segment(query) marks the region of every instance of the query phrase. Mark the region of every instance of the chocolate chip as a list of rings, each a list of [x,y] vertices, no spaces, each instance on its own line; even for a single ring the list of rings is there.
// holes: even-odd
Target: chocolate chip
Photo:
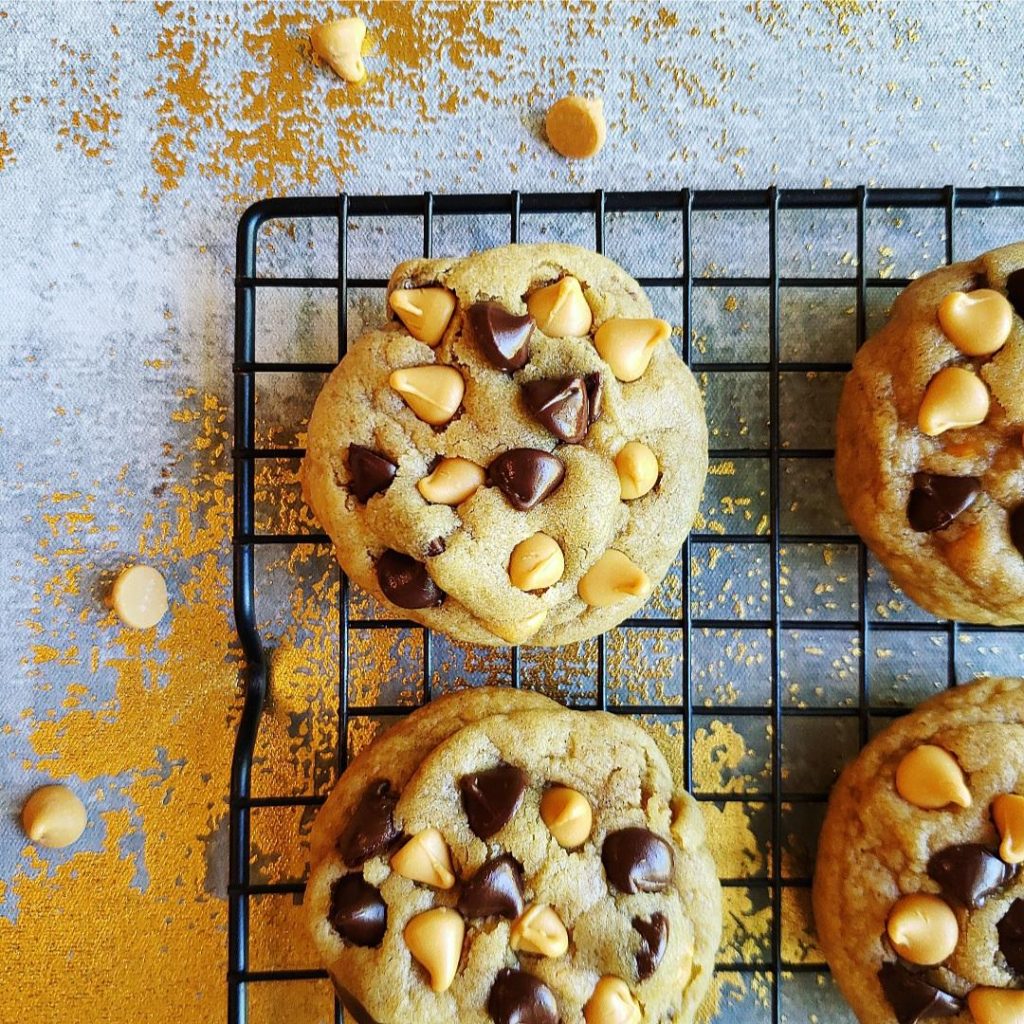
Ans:
[[[1021,268],[1009,274],[1006,280],[1006,285],[1007,297],[1019,316],[1024,317],[1024,268]]]
[[[925,472],[915,473],[914,482],[907,508],[907,516],[912,529],[918,532],[931,532],[945,528],[974,503],[981,486],[981,479],[971,476],[959,477],[938,475]]]
[[[465,917],[474,918],[498,916],[513,920],[521,914],[524,907],[522,869],[519,863],[508,853],[487,860],[464,885],[459,898],[458,909]]]
[[[490,484],[499,488],[514,508],[521,511],[529,510],[556,490],[564,479],[565,467],[560,459],[545,450],[531,448],[515,448],[506,451],[493,460],[488,471]]]
[[[913,973],[900,963],[885,963],[877,974],[886,997],[893,1009],[899,1024],[917,1024],[925,1019],[956,1016],[965,1010],[963,1001],[931,984],[922,976]]]
[[[527,785],[527,776],[519,769],[509,765],[501,765],[492,769],[463,776],[460,783],[463,803],[471,829],[481,839],[488,838],[500,830],[519,808]]]
[[[1010,906],[1007,912],[996,926],[999,938],[999,947],[1011,969],[1020,974],[1024,974],[1024,899],[1017,899]]]
[[[535,977],[520,970],[506,968],[499,971],[488,997],[487,1008],[489,1014],[496,1024],[558,1024],[559,1018],[556,1000],[550,989]]]
[[[519,316],[511,313],[497,303],[485,301],[470,306],[466,313],[470,333],[485,357],[494,365],[501,369],[511,371],[520,369],[527,363],[530,353],[530,341],[534,327],[533,319],[527,315]]]
[[[966,908],[977,909],[984,905],[986,898],[1007,884],[1015,877],[1017,870],[1015,866],[1007,864],[981,844],[963,844],[949,847],[934,854],[928,862],[927,874],[939,884],[944,894],[956,900]]]
[[[344,939],[354,945],[364,947],[374,947],[379,945],[383,939],[387,924],[387,906],[378,891],[358,874],[349,874],[338,879],[331,888],[331,898],[328,920],[337,933]]]
[[[420,562],[407,555],[388,549],[379,559],[376,567],[378,582],[386,598],[398,607],[414,609],[440,606],[446,595],[430,577],[425,566]]]
[[[397,465],[386,457],[371,449],[355,444],[350,444],[348,450],[349,487],[359,502],[366,504],[370,497],[387,489],[397,473]]]
[[[568,443],[579,443],[585,438],[590,424],[590,404],[583,379],[577,376],[538,380],[526,383],[522,388],[524,403],[535,419],[560,439]]]
[[[660,963],[667,947],[669,931],[669,921],[662,913],[654,913],[647,921],[637,916],[632,919],[633,928],[637,931],[640,937],[640,945],[636,954],[636,961],[638,980],[643,981],[652,976]]]
[[[588,415],[589,424],[592,424],[599,419],[603,411],[603,388],[601,374],[596,371],[584,377],[584,385],[589,404]]]
[[[1024,556],[1024,503],[1016,507],[1009,515],[1009,529],[1012,542],[1019,552]]]
[[[671,849],[665,841],[651,831],[641,827],[630,827],[610,833],[605,839],[602,851],[602,859],[609,881],[619,890],[626,893],[649,892],[661,892],[671,883],[673,860]]]
[[[446,549],[446,542],[444,537],[438,536],[429,541],[425,549],[426,556],[433,557],[442,554]]]
[[[371,783],[364,792],[347,827],[338,840],[337,848],[347,866],[352,868],[359,867],[369,859],[392,849],[401,839],[401,833],[394,824],[393,812],[400,796],[393,790],[389,781],[381,779]]]

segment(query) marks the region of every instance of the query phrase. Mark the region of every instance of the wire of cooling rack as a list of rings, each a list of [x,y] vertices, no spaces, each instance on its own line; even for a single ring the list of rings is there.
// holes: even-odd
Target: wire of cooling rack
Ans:
[[[644,192],[548,193],[297,198],[274,198],[255,203],[242,215],[237,234],[235,294],[233,597],[235,617],[244,659],[244,701],[232,760],[230,798],[228,989],[228,1024],[247,1022],[249,986],[325,978],[319,969],[253,970],[250,955],[250,900],[256,895],[301,893],[302,882],[253,883],[251,825],[253,808],[317,806],[321,796],[252,796],[251,779],[254,750],[268,690],[268,666],[256,619],[256,548],[261,545],[323,545],[328,559],[328,537],[319,533],[275,533],[256,530],[256,474],[260,460],[301,458],[300,447],[257,447],[256,384],[259,374],[329,372],[335,362],[260,361],[256,351],[257,296],[266,289],[327,288],[337,293],[337,360],[347,347],[349,289],[385,287],[385,279],[348,276],[350,218],[421,218],[423,255],[432,256],[435,216],[508,216],[510,242],[520,240],[522,217],[532,214],[592,214],[595,249],[604,251],[609,213],[670,213],[680,218],[682,270],[676,275],[638,278],[643,287],[678,289],[682,355],[696,374],[757,373],[768,375],[768,448],[711,447],[712,459],[767,459],[769,521],[767,532],[729,533],[729,541],[768,551],[769,617],[737,619],[694,615],[690,584],[690,543],[721,539],[717,534],[693,532],[681,558],[681,613],[673,618],[635,616],[622,627],[675,631],[681,675],[682,704],[608,703],[606,637],[597,646],[595,707],[623,714],[682,717],[682,762],[688,786],[693,787],[691,643],[694,629],[745,629],[765,631],[770,636],[771,704],[698,705],[701,714],[721,712],[736,718],[768,715],[771,738],[770,788],[763,792],[696,794],[697,798],[771,806],[769,871],[763,878],[725,878],[723,885],[767,889],[771,908],[770,956],[720,965],[730,972],[768,977],[771,1021],[780,1022],[782,975],[825,971],[820,963],[789,962],[783,954],[783,889],[807,889],[810,877],[784,877],[782,864],[783,804],[822,803],[826,793],[783,791],[783,720],[806,716],[856,719],[860,745],[868,739],[871,720],[901,713],[899,708],[871,704],[866,650],[871,633],[946,631],[947,641],[946,683],[957,684],[957,624],[871,619],[868,606],[868,559],[865,547],[849,534],[784,533],[780,479],[783,460],[829,460],[834,451],[823,447],[784,448],[780,434],[780,392],[783,373],[836,373],[849,369],[847,361],[783,360],[780,339],[780,298],[785,289],[841,289],[854,300],[857,347],[866,340],[868,289],[902,287],[906,279],[867,276],[867,211],[881,208],[930,209],[943,215],[945,260],[952,263],[957,211],[1024,206],[1024,188],[946,188],[937,189],[695,190]],[[857,616],[813,622],[817,630],[849,632],[857,637],[859,675],[855,705],[824,709],[785,704],[780,667],[782,633],[809,623],[783,614],[781,551],[787,542],[857,545]],[[691,350],[694,290],[711,287],[762,288],[768,291],[768,358],[741,362],[695,359]],[[848,277],[784,276],[779,271],[779,215],[782,210],[854,211],[856,235],[856,274]],[[727,213],[753,211],[767,215],[769,273],[765,276],[702,276],[694,273],[692,250],[693,213],[700,211]],[[338,235],[336,276],[263,277],[257,275],[257,243],[261,226],[270,220],[334,220]],[[340,590],[338,771],[345,768],[349,722],[361,717],[405,715],[414,708],[403,705],[354,705],[349,701],[348,658],[350,629],[407,628],[423,632],[422,672],[424,701],[431,699],[434,672],[429,631],[403,619],[351,618],[349,584],[342,574]],[[512,649],[508,684],[520,686],[520,654]],[[335,1000],[334,1020],[345,1019]]]

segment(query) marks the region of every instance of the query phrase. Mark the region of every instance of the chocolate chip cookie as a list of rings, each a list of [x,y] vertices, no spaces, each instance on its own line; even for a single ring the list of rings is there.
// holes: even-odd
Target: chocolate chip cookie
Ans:
[[[305,897],[314,939],[348,1008],[362,1021],[480,1024],[692,1021],[709,984],[721,929],[720,892],[696,803],[676,787],[664,758],[647,733],[626,719],[596,712],[536,710],[487,717],[454,733],[433,750],[399,792],[375,780],[367,783],[348,821],[340,821],[334,848],[312,872]]]
[[[839,493],[851,522],[897,583],[911,598],[934,615],[979,623],[1024,624],[1024,318],[1024,242],[989,252],[975,260],[941,268],[912,283],[896,300],[889,323],[860,350],[844,387],[837,419],[836,477]]]
[[[310,860],[313,867],[329,852],[367,786],[372,782],[385,782],[392,791],[400,792],[427,754],[441,742],[463,727],[490,715],[529,710],[561,710],[558,703],[536,692],[495,686],[480,686],[457,691],[432,700],[375,738],[348,766],[331,791],[317,816],[310,834]]]
[[[880,733],[843,773],[832,794],[820,841],[813,897],[818,935],[839,986],[864,1024],[910,1024],[942,1016],[967,1024],[1013,1024],[1024,1019],[1024,808],[1024,679],[990,678],[944,692]]]
[[[612,627],[642,606],[675,558],[694,518],[707,464],[706,426],[698,386],[668,341],[672,327],[656,317],[638,284],[611,261],[573,245],[512,245],[457,260],[415,260],[396,268],[387,299],[394,322],[361,336],[327,381],[312,411],[301,475],[305,497],[334,542],[339,562],[353,580],[403,615],[473,643],[553,645],[579,641]]]

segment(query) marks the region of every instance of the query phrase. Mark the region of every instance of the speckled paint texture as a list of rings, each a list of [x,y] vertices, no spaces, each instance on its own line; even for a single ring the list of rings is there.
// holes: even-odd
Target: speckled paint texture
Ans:
[[[230,377],[235,223],[250,201],[272,194],[710,187],[1021,184],[1023,147],[1020,4],[905,3],[381,4],[366,5],[25,3],[0,8],[0,338],[5,387],[0,410],[0,582],[4,611],[0,635],[0,1021],[222,1021],[225,1008],[227,779],[239,703],[239,654],[230,613]],[[773,908],[762,880],[776,855],[787,878],[809,874],[821,806],[784,803],[780,850],[770,848],[770,651],[763,630],[697,630],[692,639],[693,785],[724,798],[705,805],[720,871],[730,879],[723,964],[769,958]],[[259,549],[260,621],[272,653],[273,689],[256,757],[257,793],[322,793],[336,764],[338,574],[324,547]],[[824,711],[857,703],[860,656],[858,635],[816,628],[821,619],[856,615],[856,546],[784,545],[780,592],[787,616],[807,624],[781,637],[784,700]],[[765,616],[770,586],[766,550],[729,537],[769,529],[765,464],[714,460],[697,528],[718,539],[693,545],[690,570],[694,614],[737,621]],[[931,632],[874,634],[864,658],[875,703],[911,704],[941,685],[950,656],[963,679],[981,671],[1022,674],[1020,636]],[[609,698],[679,703],[680,715],[653,726],[678,762],[683,726],[679,632],[614,632],[608,646]],[[366,629],[351,635],[350,701],[422,700],[420,632]],[[695,293],[693,350],[713,360],[765,358],[767,293],[721,287]],[[337,314],[329,294],[302,292],[260,299],[260,357],[330,359]],[[794,792],[822,791],[856,746],[856,719],[789,718],[781,746],[783,785]],[[869,226],[869,275],[909,277],[942,260],[941,218],[910,211],[874,211]],[[779,242],[782,273],[854,274],[853,220],[840,214],[788,221]],[[833,294],[806,297],[781,312],[786,358],[850,358],[853,310]],[[16,816],[27,793],[47,781],[66,782],[85,800],[91,823],[77,847],[49,852],[25,843]],[[571,89],[604,97],[609,142],[594,161],[567,164],[542,142],[545,107]],[[702,275],[764,273],[764,222],[756,217],[705,218],[694,228],[694,268]],[[765,380],[703,376],[715,446],[767,443]],[[168,578],[172,611],[154,632],[129,632],[103,604],[113,573],[134,558],[159,566]],[[253,900],[253,968],[313,966],[297,900],[289,894]],[[326,14],[358,13],[368,22],[367,81],[351,88],[310,59],[307,29]],[[254,880],[301,880],[309,813],[269,809],[254,816]],[[783,524],[791,533],[844,530],[829,480],[830,466],[783,463]],[[783,394],[783,440],[796,447],[830,438],[839,375],[794,375]],[[522,656],[522,681],[578,701],[594,698],[594,643]],[[261,235],[260,266],[278,272],[332,274],[336,237],[277,223]],[[260,443],[297,444],[318,382],[288,375],[259,386]],[[672,273],[679,222],[609,223],[609,252],[635,273]],[[420,247],[420,225],[365,221],[352,223],[352,273],[379,275]],[[251,1020],[308,1024],[332,1019],[326,982],[254,986]],[[311,529],[291,462],[261,470],[259,529]],[[503,678],[510,655],[433,640],[436,688]],[[782,978],[786,1021],[847,1020],[825,974],[814,970]],[[723,969],[711,1009],[721,1021],[765,1021],[770,978]],[[819,964],[805,887],[784,889],[780,930],[787,961]],[[1017,215],[970,215],[959,225],[958,256],[1024,235]],[[502,241],[508,224],[437,224],[436,252]],[[922,617],[875,571],[868,593],[871,616],[909,623]],[[529,224],[524,236],[593,242],[592,220],[548,217]],[[380,317],[380,292],[354,293],[349,330]],[[659,587],[651,614],[679,615],[680,575]],[[700,714],[704,705],[765,707],[765,715]],[[877,324],[893,295],[873,288],[869,319]],[[360,720],[347,738],[355,750],[380,723]],[[352,597],[358,615],[379,614],[365,596]]]

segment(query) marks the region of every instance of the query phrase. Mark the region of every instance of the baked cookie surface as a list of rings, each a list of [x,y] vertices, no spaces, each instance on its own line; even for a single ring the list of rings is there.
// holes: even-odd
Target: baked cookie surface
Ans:
[[[691,1021],[709,986],[721,928],[721,896],[713,862],[705,847],[702,815],[692,798],[677,791],[665,759],[645,731],[623,719],[602,713],[539,710],[492,716],[463,728],[434,748],[401,792],[388,795],[386,809],[372,783],[364,792],[360,805],[310,879],[305,900],[314,939],[347,1006],[361,1019],[391,1024],[413,1020],[486,1024],[529,1020],[549,1024],[618,1020],[634,1022]],[[372,930],[352,925],[372,919]]]
[[[571,245],[512,245],[457,260],[417,260],[398,266],[390,282],[389,302],[395,322],[362,335],[327,381],[312,412],[302,473],[304,495],[332,539],[342,568],[364,589],[425,625],[473,643],[551,645],[574,642],[607,630],[640,608],[671,565],[693,521],[707,465],[707,431],[697,383],[669,343],[670,324],[653,318],[650,303],[636,282],[606,258]]]
[[[941,268],[912,283],[896,300],[888,324],[859,350],[843,391],[837,419],[836,480],[840,496],[852,524],[888,570],[893,580],[919,605],[938,616],[980,623],[1011,624],[1024,622],[1024,316],[1024,243],[989,252],[975,260]]]
[[[395,791],[401,791],[424,758],[441,742],[463,727],[490,715],[529,710],[560,710],[562,705],[534,691],[495,686],[481,686],[461,690],[435,698],[378,736],[354,758],[335,784],[317,815],[310,834],[310,862],[313,867],[330,851],[367,787],[374,781],[387,781]]]
[[[813,894],[815,918],[821,944],[840,989],[864,1024],[909,1024],[942,1016],[966,1024],[1003,1024],[1024,1019],[1024,860],[1024,679],[990,678],[944,692],[887,728],[845,769],[832,794],[820,840]]]

